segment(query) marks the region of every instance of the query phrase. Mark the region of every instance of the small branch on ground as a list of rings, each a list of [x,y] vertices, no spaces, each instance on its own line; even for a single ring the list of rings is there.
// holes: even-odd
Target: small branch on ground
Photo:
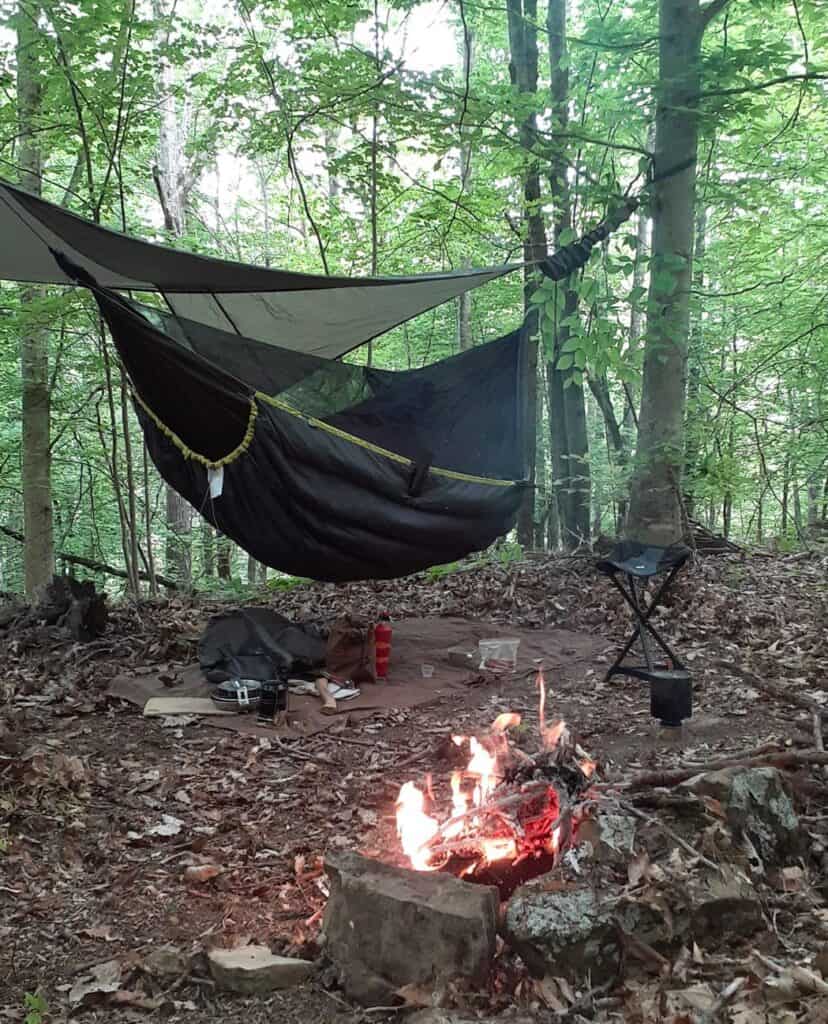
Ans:
[[[711,762],[705,766],[697,766],[687,769],[648,772],[642,773],[621,784],[620,788],[628,792],[649,788],[661,787],[666,788],[677,785],[699,774],[735,767],[759,767],[796,768],[808,765],[828,765],[828,753],[820,751],[792,751],[790,752],[770,753],[751,758],[737,757]]]

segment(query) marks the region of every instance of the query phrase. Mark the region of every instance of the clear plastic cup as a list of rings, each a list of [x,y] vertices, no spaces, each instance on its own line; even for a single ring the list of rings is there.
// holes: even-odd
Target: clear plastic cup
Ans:
[[[421,665],[421,670],[423,678],[427,679],[432,677],[434,672],[434,666],[431,664],[427,664],[425,663]]]

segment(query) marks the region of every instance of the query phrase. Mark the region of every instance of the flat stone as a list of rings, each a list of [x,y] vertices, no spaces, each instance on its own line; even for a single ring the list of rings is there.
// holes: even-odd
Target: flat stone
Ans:
[[[330,882],[330,893],[323,924],[324,951],[338,968],[339,980],[349,998],[367,1005],[392,1005],[397,990],[407,985],[436,985],[457,977],[480,985],[487,979],[495,949],[499,901],[497,888],[463,882],[450,875],[401,869],[349,852],[335,852],[326,856],[326,869]]]
[[[750,842],[766,866],[777,865],[797,857],[802,851],[802,836],[798,819],[780,771],[771,767],[745,768],[735,767],[697,776],[682,784],[682,788],[699,795],[705,795],[716,799],[722,806],[729,826],[736,836]]]
[[[178,947],[167,944],[152,950],[143,959],[143,969],[148,973],[157,977],[179,977],[188,973],[191,966],[191,958]]]
[[[273,955],[266,946],[252,945],[229,949],[213,949],[207,954],[210,972],[218,987],[245,994],[257,994],[292,987],[305,981],[313,972],[314,964],[310,961]]]

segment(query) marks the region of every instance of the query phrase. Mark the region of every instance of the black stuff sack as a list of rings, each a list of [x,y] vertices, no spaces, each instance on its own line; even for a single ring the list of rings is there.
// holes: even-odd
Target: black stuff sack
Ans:
[[[268,608],[250,607],[231,611],[213,617],[208,624],[198,644],[198,654],[201,670],[210,683],[221,683],[229,679],[246,679],[263,681],[287,677],[291,673],[307,672],[325,665],[326,643],[324,632],[314,624],[296,624]]]

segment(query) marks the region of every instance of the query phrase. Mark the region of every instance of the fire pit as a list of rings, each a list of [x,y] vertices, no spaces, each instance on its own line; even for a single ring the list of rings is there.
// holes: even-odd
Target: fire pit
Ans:
[[[464,764],[439,785],[429,776],[421,786],[410,780],[401,787],[397,802],[397,829],[402,851],[411,867],[419,871],[446,871],[467,881],[496,886],[504,900],[521,884],[550,870],[572,844],[579,819],[589,799],[590,782],[596,767],[592,759],[574,740],[564,721],[546,722],[546,686],[542,665],[538,668],[536,682],[539,698],[540,752],[530,756],[510,741],[510,732],[521,725],[521,716],[515,713],[500,714],[485,737],[455,735],[451,740]]]

